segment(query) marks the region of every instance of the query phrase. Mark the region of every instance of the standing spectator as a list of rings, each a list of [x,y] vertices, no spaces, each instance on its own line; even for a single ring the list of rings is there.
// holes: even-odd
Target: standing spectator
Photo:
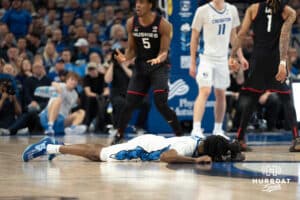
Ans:
[[[17,98],[15,89],[13,85],[14,84],[11,79],[4,79],[3,75],[0,79],[0,128],[2,128],[7,129],[15,120],[16,116],[21,114],[22,111],[21,106]],[[10,64],[6,64],[3,68],[3,72],[12,78],[14,78],[14,73],[15,75],[14,68]]]
[[[21,37],[25,37],[27,34],[32,21],[32,18],[29,12],[23,9],[22,8],[22,1],[20,0],[13,0],[12,3],[12,8],[6,12],[1,21],[7,24],[9,28],[10,32],[12,32],[15,36],[17,38]]]
[[[87,75],[84,78],[84,97],[85,95],[84,105],[86,112],[85,125],[90,126],[90,124],[95,117],[96,117],[96,126],[95,124],[96,131],[103,131],[104,129],[104,124],[106,105],[106,100],[109,95],[109,90],[106,83],[104,81],[104,74],[98,72],[98,66],[96,63],[90,62],[87,67],[88,71]]]
[[[132,76],[132,69],[134,66],[128,62],[120,64],[114,59],[113,59],[112,63],[109,67],[105,75],[105,81],[111,84],[111,88],[110,99],[112,104],[113,110],[113,123],[114,127],[118,127],[118,121],[122,113],[123,107],[125,106],[127,89],[129,84],[129,81]],[[135,128],[137,133],[142,132],[146,126],[149,111],[150,107],[148,96],[145,96],[138,106],[139,114],[138,112],[137,120],[135,124]]]

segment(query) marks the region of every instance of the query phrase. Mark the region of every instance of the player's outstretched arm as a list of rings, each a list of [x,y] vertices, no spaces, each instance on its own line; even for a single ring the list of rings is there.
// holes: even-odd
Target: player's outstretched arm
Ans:
[[[146,62],[152,65],[158,64],[163,62],[167,59],[171,41],[172,37],[172,25],[166,20],[162,18],[161,23],[159,29],[161,35],[160,46],[160,50],[157,57],[148,61]]]
[[[203,156],[199,157],[196,158],[179,155],[177,151],[173,149],[170,150],[165,152],[160,156],[160,161],[168,163],[200,163],[204,164],[207,163],[211,163],[212,161],[211,157],[207,156]]]

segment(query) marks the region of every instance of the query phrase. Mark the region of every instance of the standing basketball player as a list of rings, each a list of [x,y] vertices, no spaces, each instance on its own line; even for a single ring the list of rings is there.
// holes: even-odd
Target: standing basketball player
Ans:
[[[132,77],[129,84],[127,94],[125,107],[124,108],[118,124],[118,132],[114,139],[113,143],[119,143],[123,137],[126,126],[131,117],[132,112],[142,101],[147,94],[151,86],[154,91],[154,101],[157,108],[170,125],[177,136],[182,135],[182,131],[175,112],[170,109],[167,104],[168,92],[169,67],[167,63],[168,52],[172,33],[172,27],[170,23],[157,14],[151,11],[155,8],[155,0],[136,0],[136,15],[128,19],[127,24],[128,40],[129,46],[124,55],[118,50],[115,58],[121,63],[135,58],[135,66]]]
[[[240,24],[237,8],[223,0],[214,0],[198,8],[194,17],[192,25],[191,47],[190,50],[191,56],[190,75],[196,79],[199,87],[199,93],[195,101],[193,121],[193,129],[191,134],[201,137],[204,137],[201,127],[201,123],[205,109],[206,102],[211,92],[212,85],[214,88],[214,92],[216,99],[214,110],[215,118],[215,122],[213,134],[222,136],[229,140],[222,129],[222,124],[226,108],[226,100],[225,93],[226,89],[230,84],[230,76],[228,64],[228,56],[229,42],[235,38],[237,34],[237,28]],[[196,55],[198,47],[200,32],[203,31],[204,50],[200,57],[200,62],[197,74],[196,73]],[[248,68],[248,63],[243,56],[242,52],[239,50],[239,57],[241,62],[244,67]]]
[[[298,136],[298,131],[295,110],[290,95],[291,92],[289,87],[285,82],[288,74],[287,63],[287,53],[289,45],[290,35],[291,29],[296,17],[295,11],[290,7],[283,4],[281,0],[268,0],[264,2],[253,4],[248,8],[240,31],[233,47],[232,56],[232,60],[234,60],[237,50],[241,45],[243,39],[252,24],[253,26],[254,38],[254,47],[250,65],[249,75],[242,90],[240,98],[242,113],[240,124],[237,135],[243,150],[250,150],[244,141],[245,129],[252,114],[254,108],[257,103],[259,96],[266,91],[277,92],[281,100],[284,107],[285,119],[292,129],[293,135],[293,144],[290,148],[290,152],[299,151],[300,149],[300,140]]]

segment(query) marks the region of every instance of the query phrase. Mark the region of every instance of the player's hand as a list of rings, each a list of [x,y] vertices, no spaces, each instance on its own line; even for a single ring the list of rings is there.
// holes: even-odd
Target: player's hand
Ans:
[[[147,60],[147,64],[148,63],[151,65],[155,65],[161,63],[161,62],[160,58],[155,58],[153,59]]]
[[[189,75],[194,78],[196,77],[196,64],[192,64],[192,62],[189,69]]]
[[[210,156],[204,155],[206,156],[202,156],[195,158],[195,163],[200,164],[208,164],[212,162],[212,158]]]
[[[243,57],[243,58],[240,59],[240,64],[242,65],[242,69],[244,70],[248,70],[249,68],[249,64],[247,60]]]
[[[122,63],[126,61],[127,60],[124,54],[122,52],[121,53],[119,49],[116,49],[116,54],[114,54],[114,58],[120,63]]]
[[[278,68],[278,72],[275,77],[277,81],[281,82],[282,84],[286,79],[288,74],[287,69],[285,64],[280,63]]]
[[[239,71],[240,66],[238,62],[235,58],[231,57],[229,59],[229,64],[228,62],[230,70],[235,72]]]

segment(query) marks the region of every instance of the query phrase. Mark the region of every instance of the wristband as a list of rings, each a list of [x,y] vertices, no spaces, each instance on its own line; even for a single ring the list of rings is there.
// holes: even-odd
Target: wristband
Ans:
[[[280,66],[281,65],[287,66],[287,64],[286,60],[281,60],[280,62]]]

